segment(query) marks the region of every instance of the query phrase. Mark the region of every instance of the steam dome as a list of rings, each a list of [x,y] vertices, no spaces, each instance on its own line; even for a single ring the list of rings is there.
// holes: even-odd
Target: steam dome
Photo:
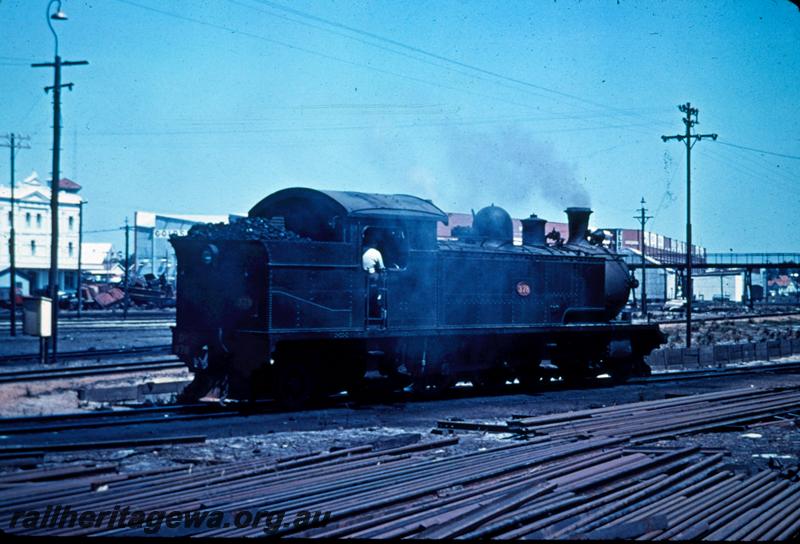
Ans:
[[[492,204],[488,207],[484,207],[475,215],[473,223],[473,228],[478,237],[506,243],[513,243],[513,223],[510,215],[503,209]]]

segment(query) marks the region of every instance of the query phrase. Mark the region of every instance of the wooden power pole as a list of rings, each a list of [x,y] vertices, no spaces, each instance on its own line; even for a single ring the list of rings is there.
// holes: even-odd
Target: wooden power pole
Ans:
[[[661,136],[662,141],[666,142],[673,139],[684,142],[686,146],[687,168],[687,190],[686,251],[686,276],[685,280],[686,314],[686,348],[691,347],[692,335],[692,309],[693,297],[692,274],[692,236],[691,213],[691,150],[696,142],[706,138],[717,139],[718,135],[714,133],[710,134],[692,134],[692,129],[698,122],[698,109],[692,107],[688,101],[686,104],[678,106],[679,110],[687,115],[682,119],[685,125],[685,133],[671,136]]]

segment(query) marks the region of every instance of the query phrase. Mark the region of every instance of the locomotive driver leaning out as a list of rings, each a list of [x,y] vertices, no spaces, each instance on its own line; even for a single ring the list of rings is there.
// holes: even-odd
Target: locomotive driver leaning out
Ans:
[[[365,250],[362,256],[362,268],[372,277],[379,272],[385,270],[382,254],[377,248],[379,244],[378,243],[375,229],[369,228],[365,231],[363,240],[364,242],[363,246]]]
[[[380,272],[385,269],[381,253],[378,249],[374,247],[374,244],[366,243],[367,248],[364,252],[362,258],[362,265],[364,270],[370,274],[371,276]]]
[[[385,270],[384,264],[381,252],[377,248],[374,233],[368,230],[365,234],[364,243],[365,250],[362,256],[362,266],[364,270],[368,275],[369,284],[368,288],[369,306],[369,317],[380,317],[382,303],[380,295],[378,291],[377,281],[381,272]]]

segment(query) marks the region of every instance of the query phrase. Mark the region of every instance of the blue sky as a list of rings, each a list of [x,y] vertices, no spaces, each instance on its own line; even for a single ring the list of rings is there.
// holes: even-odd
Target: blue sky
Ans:
[[[643,196],[654,218],[648,228],[683,240],[685,229],[685,150],[679,142],[662,143],[660,135],[684,132],[677,105],[689,101],[700,110],[698,131],[719,133],[719,141],[702,141],[692,149],[694,240],[714,251],[800,251],[796,233],[800,164],[800,110],[797,98],[800,87],[800,9],[786,0],[734,1],[510,1],[220,0],[198,1],[114,0],[62,0],[70,20],[57,23],[62,58],[89,60],[90,66],[64,68],[64,81],[75,82],[74,91],[63,94],[62,173],[85,186],[87,240],[120,242],[119,233],[95,232],[117,227],[137,209],[181,213],[242,213],[271,191],[292,186],[417,194],[450,211],[466,211],[494,203],[521,217],[531,213],[560,222],[567,205],[591,204],[595,225],[635,227],[634,212]],[[41,89],[52,82],[52,72],[28,64],[53,59],[53,40],[45,20],[45,1],[1,0],[0,13],[0,132],[30,133],[32,149],[18,153],[18,179],[34,170],[49,177],[52,138],[50,97]],[[0,150],[0,180],[7,183],[8,157]],[[774,153],[759,153],[733,146],[744,146]]]

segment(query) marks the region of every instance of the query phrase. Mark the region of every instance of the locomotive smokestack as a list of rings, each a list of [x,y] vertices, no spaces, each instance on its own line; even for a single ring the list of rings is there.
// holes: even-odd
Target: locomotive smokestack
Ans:
[[[586,237],[588,231],[589,217],[592,213],[591,208],[581,207],[568,207],[565,211],[568,217],[568,221],[569,235],[567,244],[578,245],[588,244]]]
[[[529,218],[521,220],[522,228],[522,241],[523,245],[536,246],[546,246],[545,235],[545,228],[546,220],[538,217],[534,214],[531,214]]]

